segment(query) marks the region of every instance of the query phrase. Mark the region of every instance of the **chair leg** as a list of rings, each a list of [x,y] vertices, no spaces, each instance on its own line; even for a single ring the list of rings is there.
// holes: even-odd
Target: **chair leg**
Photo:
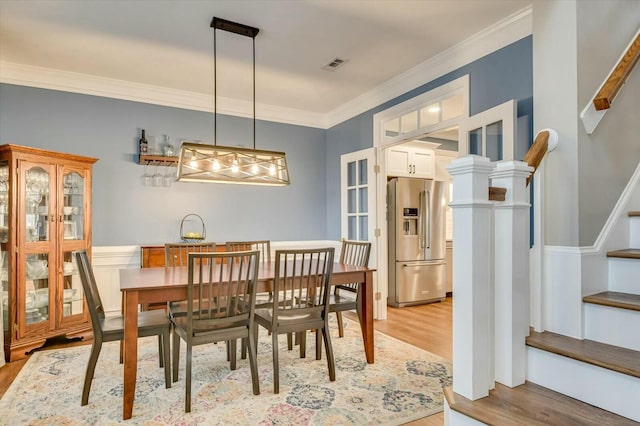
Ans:
[[[81,402],[81,406],[87,405],[91,386],[92,378],[93,380],[96,365],[101,349],[102,344],[101,340],[94,339],[92,346],[90,355],[86,370],[84,383],[82,393]]]
[[[287,333],[287,348],[288,350],[292,350],[293,348],[293,340],[292,333]]]
[[[321,331],[319,330],[315,330],[316,348],[316,360],[321,360],[322,350],[322,340]]]
[[[325,322],[325,326],[322,330],[326,351],[330,381],[335,381],[335,362],[332,349],[330,336],[329,333],[328,324]]]
[[[278,334],[273,332],[272,337],[273,363],[273,375],[274,393],[277,394],[279,393],[279,371],[278,348]],[[292,334],[288,333],[289,337]]]
[[[173,358],[172,362],[173,372],[173,382],[176,382],[178,379],[179,361],[180,345],[181,338],[174,330],[173,335]]]
[[[252,380],[253,392],[254,395],[260,395],[260,388],[258,371],[257,364],[257,354],[256,341],[252,337],[252,332],[253,331],[249,330],[249,336],[246,340],[248,345],[249,359]],[[243,338],[243,343],[245,340]]]
[[[237,368],[236,363],[237,353],[236,355],[237,349],[237,339],[233,339],[228,341],[227,342],[228,351],[230,355],[230,368],[233,372]]]
[[[242,339],[241,342],[241,359],[246,359],[247,353],[247,343],[246,339]]]
[[[172,378],[171,377],[170,349],[170,337],[171,333],[168,328],[161,336],[162,346],[162,350],[160,353],[161,360],[164,360],[163,364],[165,376],[165,385],[167,389],[171,387]]]
[[[339,337],[342,338],[344,337],[344,333],[343,322],[342,313],[340,312],[336,312],[336,313],[338,328]]]
[[[160,333],[158,336],[158,343],[159,363],[159,368],[163,368],[164,364],[163,342],[162,336]]]
[[[302,331],[304,332],[297,332],[296,335],[296,340],[298,340],[300,349],[300,358],[305,358],[306,356],[306,331]]]
[[[186,364],[186,370],[185,377],[186,375],[185,386],[185,412],[191,412],[191,385],[192,363],[192,345],[187,341]]]

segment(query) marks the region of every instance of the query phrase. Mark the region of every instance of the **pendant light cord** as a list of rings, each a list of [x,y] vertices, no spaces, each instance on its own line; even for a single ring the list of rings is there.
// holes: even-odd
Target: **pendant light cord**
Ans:
[[[216,40],[216,34],[217,30],[214,26],[214,45],[213,49],[214,57],[214,70],[213,74],[214,78],[213,84],[214,88],[214,97],[213,101],[214,105],[214,145],[217,145],[217,63]]]
[[[255,53],[255,37],[252,38],[253,46],[253,149],[256,150],[256,98],[255,94],[256,78],[255,80],[256,73],[256,69],[255,62],[256,64]]]

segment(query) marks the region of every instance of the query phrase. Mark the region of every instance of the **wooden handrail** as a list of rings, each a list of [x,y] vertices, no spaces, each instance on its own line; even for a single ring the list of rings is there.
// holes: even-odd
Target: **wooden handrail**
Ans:
[[[593,103],[596,110],[600,111],[610,108],[611,104],[628,77],[632,72],[640,57],[640,33],[638,33],[635,39],[630,46],[615,68],[611,73],[595,97]]]
[[[534,169],[527,179],[526,184],[528,186],[534,174],[548,150],[550,133],[545,130],[538,133],[534,142],[528,151],[523,160],[525,162]],[[494,187],[489,187],[489,201],[505,201],[506,193],[506,188]]]
[[[535,141],[529,149],[523,160],[525,162],[534,169],[527,179],[526,184],[528,186],[535,172],[539,166],[544,156],[547,152],[548,148],[549,138],[550,135],[548,131],[540,131],[536,137]]]

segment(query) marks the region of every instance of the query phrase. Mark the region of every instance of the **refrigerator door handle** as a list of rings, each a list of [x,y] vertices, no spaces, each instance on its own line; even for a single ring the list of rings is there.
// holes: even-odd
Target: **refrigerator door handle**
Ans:
[[[431,216],[430,218],[431,212],[431,200],[430,191],[427,191],[425,196],[426,202],[426,206],[425,211],[429,216],[425,218],[425,227],[427,232],[426,237],[426,248],[430,249],[431,243]]]
[[[425,246],[425,230],[424,226],[425,208],[425,200],[424,202],[425,195],[425,191],[420,191],[419,196],[419,203],[418,232],[419,248],[424,250]]]

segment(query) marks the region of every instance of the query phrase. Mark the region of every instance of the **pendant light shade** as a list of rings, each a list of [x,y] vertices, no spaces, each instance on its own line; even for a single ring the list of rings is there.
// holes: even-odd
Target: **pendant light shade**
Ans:
[[[214,145],[185,142],[181,146],[178,164],[177,181],[242,184],[271,186],[282,186],[290,184],[285,152],[256,150],[255,113],[255,38],[260,29],[214,17],[210,25],[214,30]],[[216,72],[217,66],[215,33],[219,29],[252,38],[253,42],[253,149],[217,145],[217,90]]]

